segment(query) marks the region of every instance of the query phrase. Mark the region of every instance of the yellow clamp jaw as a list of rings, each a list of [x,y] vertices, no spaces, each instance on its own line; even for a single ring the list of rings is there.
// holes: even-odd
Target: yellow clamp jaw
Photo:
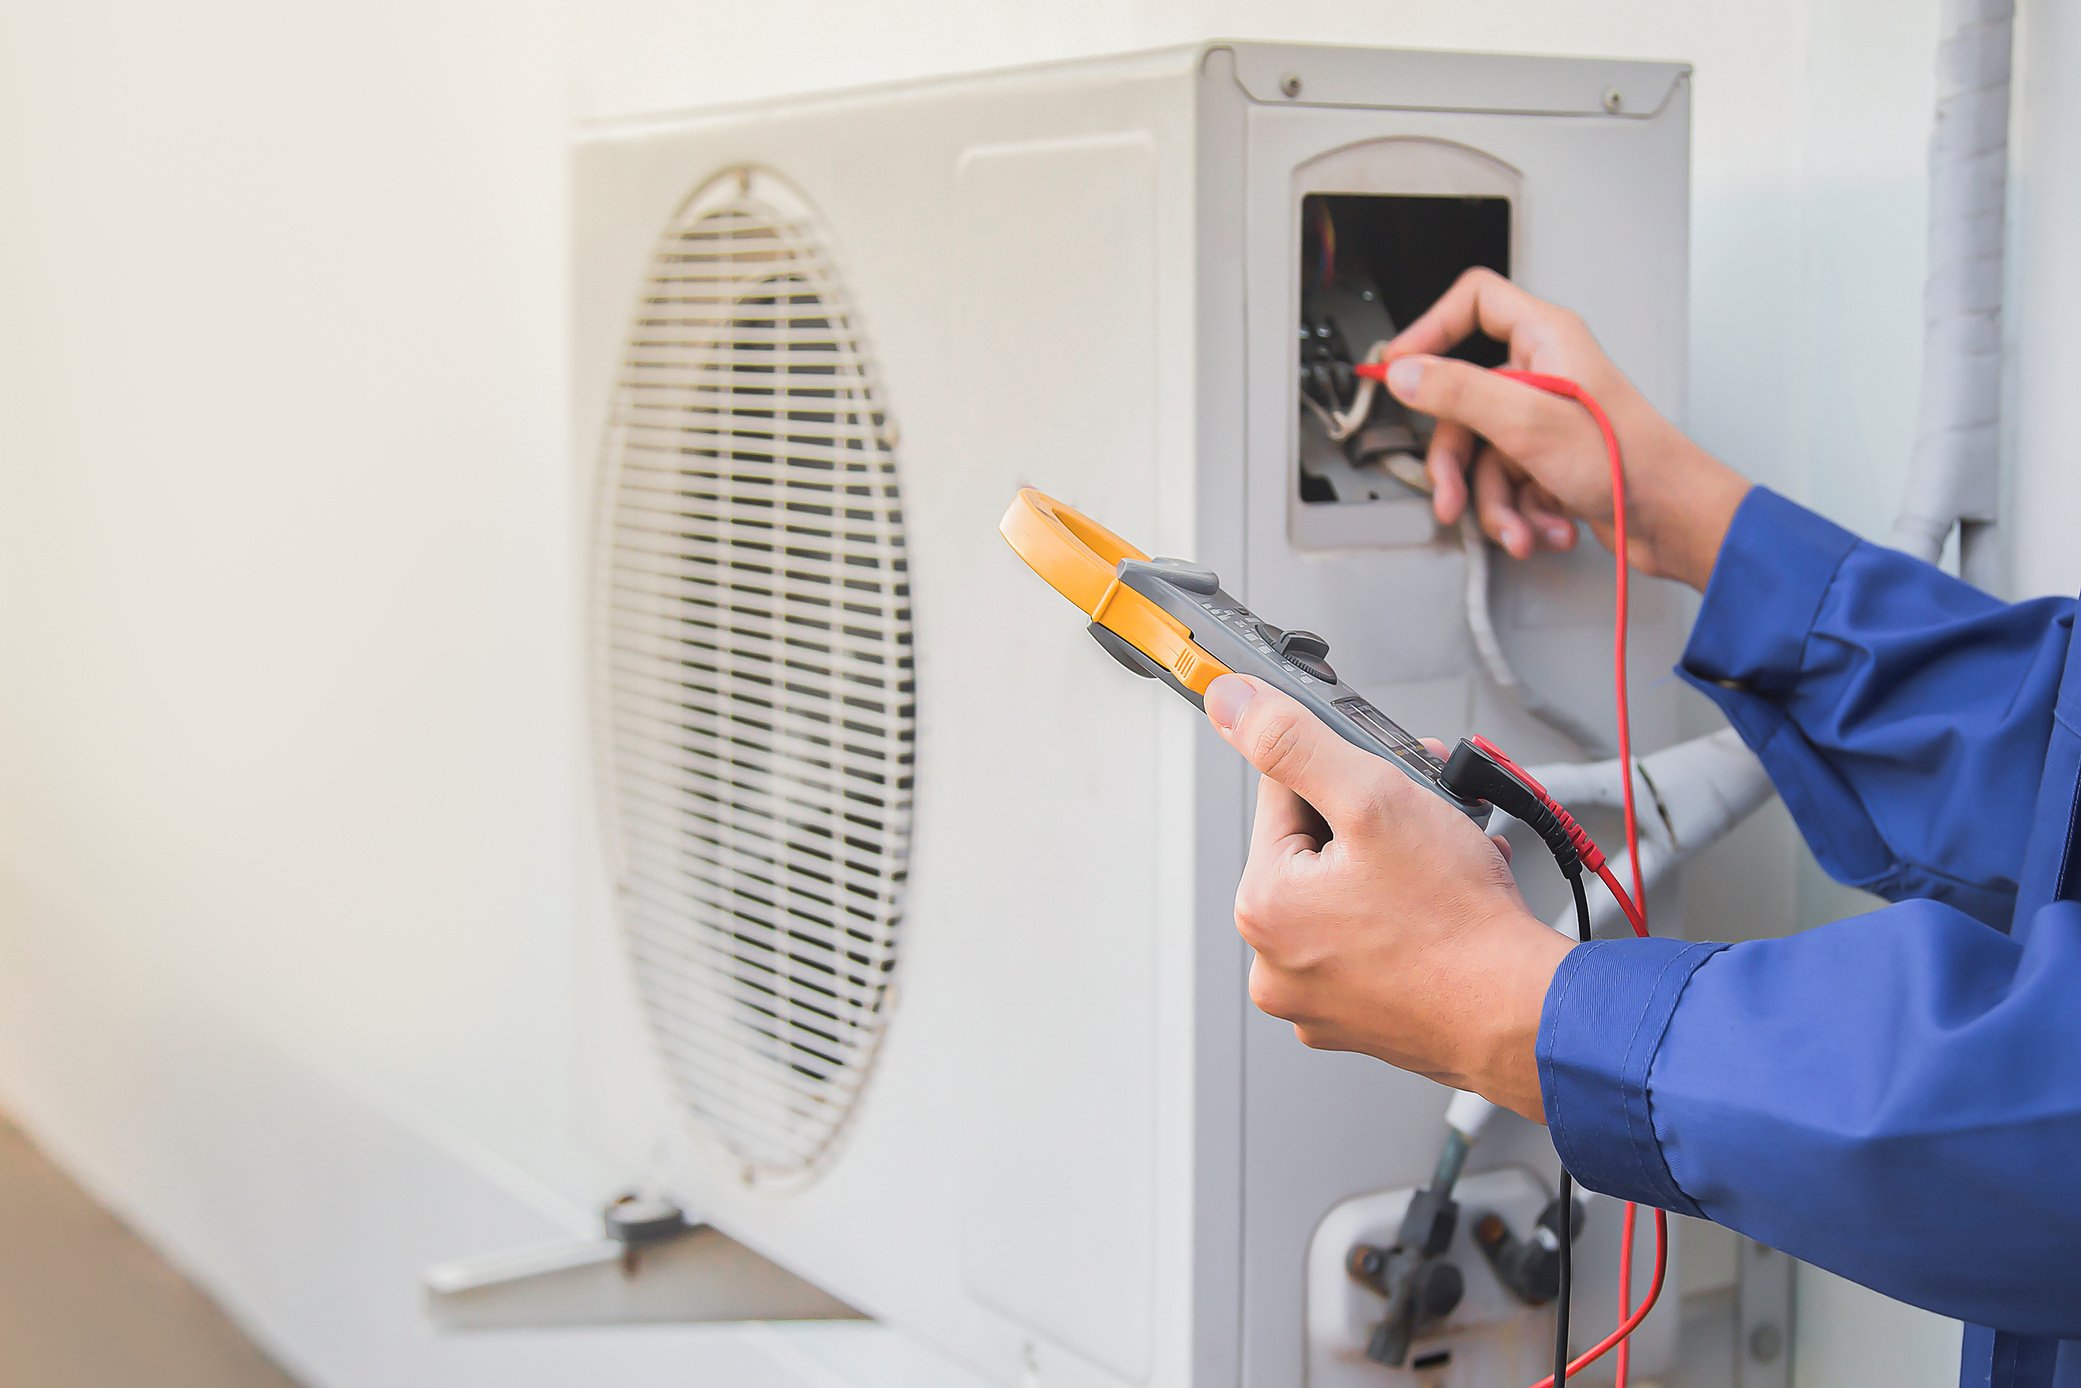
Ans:
[[[1147,562],[1148,556],[1091,519],[1035,489],[1026,487],[1017,494],[1000,523],[1000,533],[1025,563],[1099,625],[1116,635],[1166,670],[1179,684],[1202,696],[1209,683],[1230,670],[1193,641],[1191,631],[1145,595],[1121,584],[1118,569],[1123,561]]]
[[[1090,617],[1090,633],[1118,662],[1139,676],[1160,679],[1203,707],[1206,688],[1220,676],[1237,670],[1291,697],[1348,743],[1385,760],[1483,826],[1489,818],[1489,804],[1462,796],[1448,778],[1449,766],[1346,683],[1328,663],[1329,643],[1312,632],[1276,629],[1222,589],[1216,573],[1182,559],[1152,559],[1087,517],[1037,491],[1021,490],[999,526],[1014,551],[1037,573]],[[1472,743],[1462,743],[1463,752],[1479,752]]]

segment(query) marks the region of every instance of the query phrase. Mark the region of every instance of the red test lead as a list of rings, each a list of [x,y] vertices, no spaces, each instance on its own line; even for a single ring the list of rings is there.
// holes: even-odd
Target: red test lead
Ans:
[[[1544,795],[1538,783],[1485,739],[1477,739],[1480,750],[1514,775],[1572,830],[1569,836],[1582,863],[1606,884],[1636,936],[1647,936],[1630,733],[1627,648],[1629,605],[1629,563],[1623,458],[1614,427],[1598,402],[1575,381],[1562,377],[1516,369],[1498,369],[1495,374],[1546,393],[1575,401],[1590,415],[1604,446],[1610,472],[1615,560],[1614,691],[1619,764],[1622,776],[1623,823],[1632,889],[1630,894],[1623,888],[1601,854],[1567,812]],[[1567,1365],[1561,1376],[1573,1375],[1615,1346],[1618,1350],[1616,1388],[1626,1388],[1630,1364],[1626,1339],[1655,1305],[1665,1280],[1667,1255],[1667,1216],[1659,1209],[1654,1212],[1656,1235],[1655,1266],[1647,1292],[1639,1308],[1630,1308],[1632,1248],[1637,1207],[1628,1202],[1623,1217],[1619,1277],[1619,1324],[1612,1334]],[[1389,362],[1367,362],[1354,367],[1356,375],[1385,384]],[[1533,1387],[1554,1388],[1553,1375]]]

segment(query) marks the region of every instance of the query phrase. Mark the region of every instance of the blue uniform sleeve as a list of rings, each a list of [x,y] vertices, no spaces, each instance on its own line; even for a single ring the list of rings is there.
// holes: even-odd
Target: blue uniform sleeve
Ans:
[[[2075,611],[2071,598],[2005,604],[1916,559],[1869,544],[1760,487],[1740,507],[1715,567],[1679,673],[1716,702],[1762,761],[1819,862],[1834,877],[1888,899],[1937,899],[1999,929],[2008,925]]]
[[[1892,1296],[1949,1316],[2021,1333],[2081,1338],[2081,1194],[2073,1179],[2081,1132],[2081,904],[2061,900],[2040,910],[2019,941],[1939,903],[1915,900],[1788,938],[1726,946],[1632,939],[1579,946],[1567,956],[1547,996],[1538,1051],[1549,1127],[1563,1162],[1585,1187],[1713,1220]]]

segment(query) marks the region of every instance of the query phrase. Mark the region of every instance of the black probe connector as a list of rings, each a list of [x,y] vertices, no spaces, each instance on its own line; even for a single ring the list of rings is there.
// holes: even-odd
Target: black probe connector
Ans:
[[[1576,880],[1586,868],[1593,872],[1603,865],[1603,858],[1573,816],[1556,802],[1535,779],[1483,738],[1461,739],[1437,779],[1443,788],[1464,800],[1485,802],[1524,823],[1542,839],[1564,876]]]

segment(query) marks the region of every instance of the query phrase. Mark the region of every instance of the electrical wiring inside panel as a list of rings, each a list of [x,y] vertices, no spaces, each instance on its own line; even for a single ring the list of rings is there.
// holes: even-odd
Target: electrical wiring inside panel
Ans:
[[[1428,488],[1421,461],[1430,421],[1408,414],[1387,395],[1359,379],[1352,369],[1442,295],[1463,271],[1480,265],[1509,274],[1512,206],[1505,197],[1376,195],[1317,193],[1303,197],[1300,207],[1297,454],[1294,471],[1303,503],[1344,504],[1405,500]],[[1482,366],[1503,364],[1501,345],[1476,337],[1455,353]]]

